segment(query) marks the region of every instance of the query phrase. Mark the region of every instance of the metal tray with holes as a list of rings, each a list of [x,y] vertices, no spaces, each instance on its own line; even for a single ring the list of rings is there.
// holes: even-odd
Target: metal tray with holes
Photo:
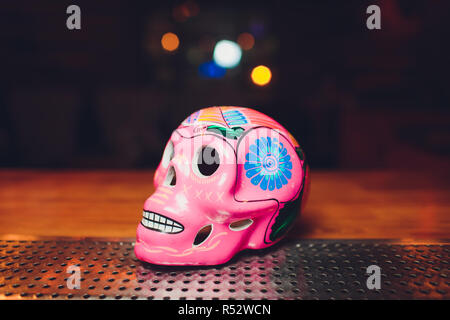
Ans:
[[[446,299],[450,299],[449,258],[449,241],[432,244],[402,244],[391,241],[344,240],[307,240],[285,241],[271,248],[261,251],[248,251],[240,254],[227,264],[213,267],[161,267],[140,262],[134,255],[132,240],[116,241],[94,239],[49,239],[33,241],[0,240],[0,299],[244,299]],[[370,264],[381,267],[381,288],[369,290],[367,286],[367,268]],[[67,272],[70,266],[79,267],[80,288],[69,289],[67,283],[72,274]]]

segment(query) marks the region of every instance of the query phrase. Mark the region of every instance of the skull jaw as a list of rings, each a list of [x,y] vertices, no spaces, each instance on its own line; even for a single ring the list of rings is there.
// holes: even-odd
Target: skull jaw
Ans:
[[[183,266],[208,265],[219,265],[227,262],[242,248],[237,248],[229,243],[219,231],[216,237],[197,246],[190,246],[185,244],[183,248],[178,245],[171,245],[170,241],[166,241],[162,238],[173,239],[180,237],[176,235],[166,234],[157,235],[155,231],[148,230],[140,224],[137,229],[137,238],[134,250],[135,254],[138,259],[152,264],[161,265]]]
[[[220,265],[225,263],[229,261],[233,256],[232,254],[228,256],[220,256],[220,260],[206,253],[201,254],[197,253],[186,257],[178,256],[174,257],[170,252],[152,252],[145,243],[141,242],[137,242],[134,249],[136,257],[140,260],[148,263],[157,265],[176,266],[203,266]]]
[[[226,263],[230,260],[239,252],[245,249],[263,249],[271,246],[278,242],[280,239],[270,242],[261,241],[264,239],[265,228],[272,217],[268,216],[255,220],[251,230],[231,231],[226,224],[214,224],[214,233],[203,243],[197,246],[193,246],[190,238],[194,239],[195,234],[190,234],[188,229],[179,234],[165,234],[147,229],[143,225],[139,224],[137,231],[137,238],[134,251],[137,259],[153,264],[160,265],[183,266],[203,266],[220,265]]]

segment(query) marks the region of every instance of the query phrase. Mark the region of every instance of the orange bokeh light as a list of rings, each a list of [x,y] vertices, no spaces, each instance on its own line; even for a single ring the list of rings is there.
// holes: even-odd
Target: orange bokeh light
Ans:
[[[261,65],[254,68],[251,73],[251,78],[253,82],[257,85],[262,86],[266,85],[271,81],[272,75],[271,71],[268,67]]]
[[[237,42],[243,50],[248,50],[252,49],[255,43],[255,40],[252,34],[246,32],[240,34],[237,39]]]
[[[161,39],[161,44],[163,48],[167,51],[175,51],[179,46],[180,41],[179,40],[178,36],[176,34],[169,32],[163,35]]]

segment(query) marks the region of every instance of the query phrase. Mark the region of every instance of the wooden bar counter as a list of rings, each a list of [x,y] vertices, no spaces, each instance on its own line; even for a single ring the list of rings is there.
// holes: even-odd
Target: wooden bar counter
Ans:
[[[312,171],[312,175],[310,196],[305,210],[289,234],[290,238],[341,239],[369,239],[373,238],[398,239],[406,241],[450,239],[450,173],[398,171]],[[141,218],[143,202],[154,191],[153,182],[153,171],[124,171],[102,170],[89,171],[65,170],[31,170],[1,169],[0,174],[0,234],[3,239],[16,238],[31,239],[42,236],[93,237],[106,237],[113,238],[134,237],[136,228]]]

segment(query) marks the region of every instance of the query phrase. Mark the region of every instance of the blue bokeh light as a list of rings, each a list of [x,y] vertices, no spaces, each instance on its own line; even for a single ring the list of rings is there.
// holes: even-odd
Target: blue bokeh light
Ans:
[[[200,65],[198,69],[199,73],[202,77],[209,78],[220,78],[224,77],[226,73],[226,69],[219,66],[213,61],[209,61]]]

